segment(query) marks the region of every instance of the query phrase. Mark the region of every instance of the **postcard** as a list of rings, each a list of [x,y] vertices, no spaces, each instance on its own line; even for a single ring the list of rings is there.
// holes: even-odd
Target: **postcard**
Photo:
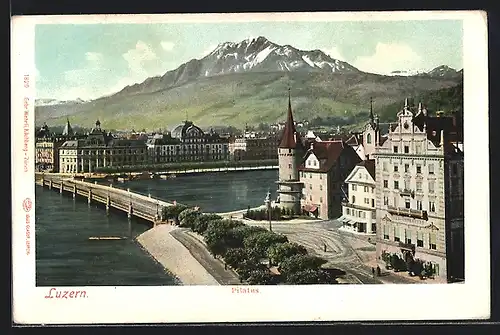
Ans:
[[[12,177],[13,319],[16,324],[212,323],[234,322],[445,320],[489,318],[490,309],[487,15],[483,11],[406,12],[241,13],[225,14],[20,16],[12,18]]]

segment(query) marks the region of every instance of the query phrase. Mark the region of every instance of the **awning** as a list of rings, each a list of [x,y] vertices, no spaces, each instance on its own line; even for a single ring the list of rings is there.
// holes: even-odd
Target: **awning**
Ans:
[[[316,211],[317,210],[317,206],[315,205],[304,205],[304,207],[303,207],[305,211],[310,212],[311,212],[311,213]]]

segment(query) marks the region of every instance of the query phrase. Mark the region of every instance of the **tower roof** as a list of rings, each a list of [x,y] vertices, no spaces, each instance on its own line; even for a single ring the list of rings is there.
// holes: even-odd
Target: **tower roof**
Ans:
[[[287,118],[279,148],[283,148],[294,149],[302,145],[299,135],[296,130],[293,117],[291,105],[290,89],[289,87],[289,92],[288,111]]]
[[[68,136],[69,135],[73,135],[73,130],[70,124],[69,119],[70,118],[67,118],[67,122],[63,130],[62,135]]]

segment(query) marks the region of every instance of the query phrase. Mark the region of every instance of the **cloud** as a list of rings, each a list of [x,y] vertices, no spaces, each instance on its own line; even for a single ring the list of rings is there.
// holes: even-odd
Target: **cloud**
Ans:
[[[398,70],[407,70],[420,68],[423,59],[409,46],[405,44],[391,43],[378,43],[374,54],[370,56],[366,56],[358,57],[353,63],[359,70],[382,74],[388,74],[393,71]]]
[[[163,50],[168,51],[172,51],[175,45],[175,43],[167,41],[162,41],[160,44]]]
[[[336,59],[341,61],[345,61],[346,59],[342,55],[337,47],[333,47],[329,48],[324,48],[322,49],[324,53],[325,53],[334,59]]]
[[[101,53],[93,52],[86,52],[85,55],[86,60],[92,63],[99,63],[103,60],[103,56]]]
[[[135,48],[129,50],[121,56],[127,61],[130,70],[135,73],[145,74],[147,72],[144,68],[145,63],[149,61],[157,60],[158,57],[151,47],[143,41],[138,41]]]

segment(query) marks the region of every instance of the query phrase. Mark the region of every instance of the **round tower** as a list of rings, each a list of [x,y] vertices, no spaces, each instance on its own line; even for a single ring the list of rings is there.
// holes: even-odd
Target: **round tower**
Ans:
[[[299,173],[298,169],[304,152],[302,142],[299,135],[296,130],[293,118],[291,106],[290,89],[289,90],[289,99],[287,120],[285,126],[280,144],[278,147],[279,173],[279,180],[276,182],[280,185],[278,191],[280,199],[280,207],[291,210],[295,213],[300,213],[300,203],[302,191],[302,184],[299,180]]]

